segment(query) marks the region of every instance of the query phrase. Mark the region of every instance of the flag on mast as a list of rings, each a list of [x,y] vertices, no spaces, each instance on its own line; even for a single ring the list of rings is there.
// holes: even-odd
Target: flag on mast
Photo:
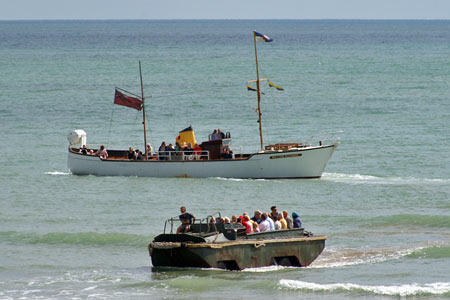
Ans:
[[[272,39],[266,35],[262,34],[258,32],[254,31],[255,36],[256,40],[256,41],[265,42],[271,42],[274,40]]]
[[[136,110],[141,111],[142,107],[142,100],[139,99],[134,97],[128,96],[116,89],[115,92],[114,104],[120,105],[136,109]]]

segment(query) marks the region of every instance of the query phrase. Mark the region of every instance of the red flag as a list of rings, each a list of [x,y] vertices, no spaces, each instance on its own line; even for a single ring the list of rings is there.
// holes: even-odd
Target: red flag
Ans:
[[[131,97],[124,94],[116,89],[115,92],[114,104],[125,106],[136,109],[136,110],[140,111],[142,108],[142,101],[137,98]]]

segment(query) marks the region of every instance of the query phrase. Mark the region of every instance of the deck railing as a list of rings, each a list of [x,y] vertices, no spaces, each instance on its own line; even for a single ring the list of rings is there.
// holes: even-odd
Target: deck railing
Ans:
[[[209,160],[210,156],[209,155],[209,151],[205,150],[200,151],[196,151],[192,150],[193,151],[161,151],[156,153],[156,156],[158,160],[180,161],[187,160]]]

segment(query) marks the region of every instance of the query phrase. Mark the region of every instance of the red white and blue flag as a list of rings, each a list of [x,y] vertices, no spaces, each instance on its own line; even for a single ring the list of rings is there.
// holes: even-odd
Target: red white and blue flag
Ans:
[[[256,41],[265,42],[271,42],[274,40],[272,39],[266,35],[262,34],[258,32],[254,31]]]

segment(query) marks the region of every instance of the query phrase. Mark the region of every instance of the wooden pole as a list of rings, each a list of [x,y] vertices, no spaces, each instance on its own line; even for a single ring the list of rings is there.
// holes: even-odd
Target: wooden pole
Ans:
[[[148,158],[147,142],[146,133],[146,126],[145,109],[144,100],[143,83],[141,67],[141,61],[139,61],[140,80],[141,84],[141,92],[142,104],[143,118],[144,136],[144,143],[145,154],[144,156],[146,161]]]
[[[262,125],[261,114],[262,116],[261,109],[261,103],[260,105],[261,99],[260,82],[259,77],[259,73],[258,60],[256,42],[256,33],[254,30],[254,47],[255,51],[256,67],[256,72],[257,78],[256,83],[257,89],[257,93],[258,113],[258,119],[259,127],[260,141],[261,151],[265,150],[264,149],[263,139],[262,130]]]

